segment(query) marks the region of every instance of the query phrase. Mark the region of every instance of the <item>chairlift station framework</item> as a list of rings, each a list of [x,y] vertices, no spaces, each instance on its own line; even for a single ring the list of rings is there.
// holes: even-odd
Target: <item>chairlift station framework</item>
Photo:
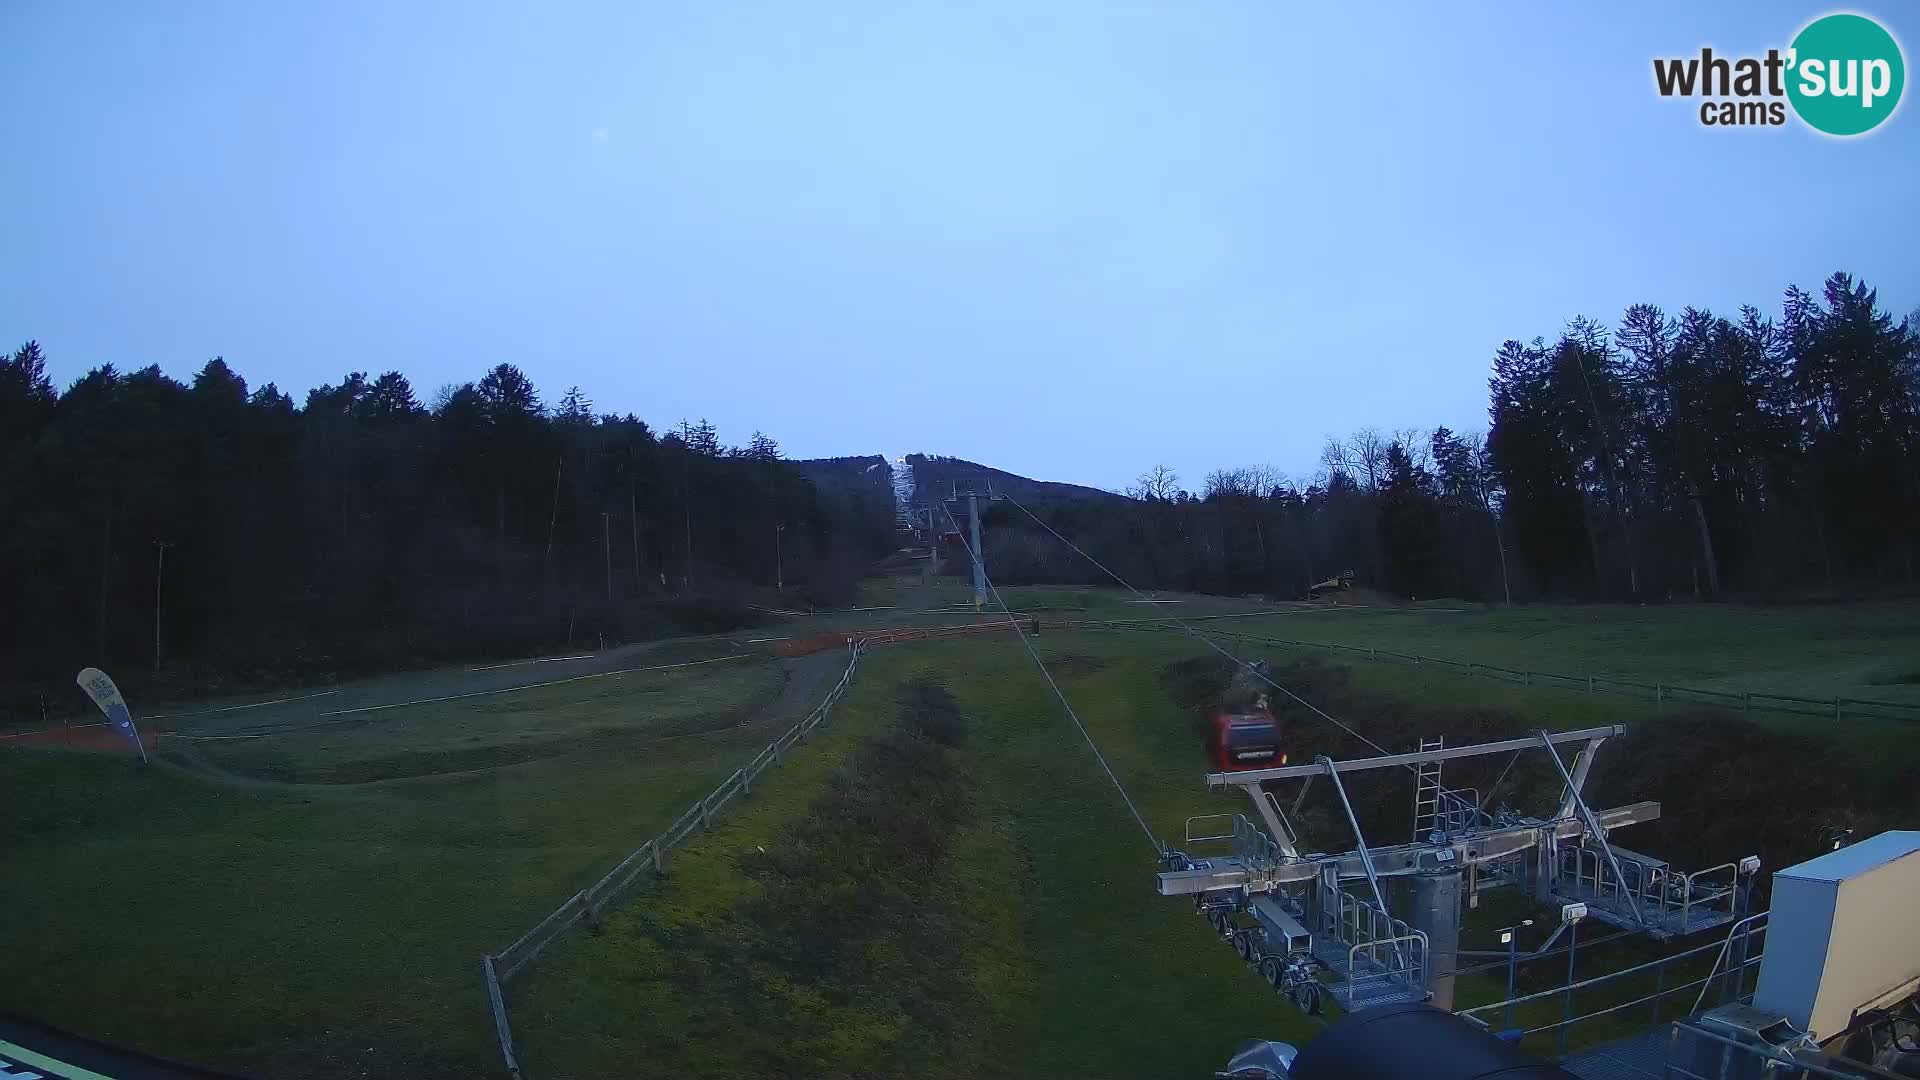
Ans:
[[[1604,743],[1626,729],[1612,725],[1457,747],[1427,739],[1418,751],[1338,761],[1322,755],[1314,763],[1207,775],[1209,787],[1239,787],[1251,798],[1259,823],[1241,813],[1188,818],[1185,850],[1167,852],[1154,886],[1161,896],[1190,896],[1224,938],[1268,980],[1310,1010],[1323,990],[1347,1010],[1415,1000],[1452,1010],[1462,911],[1483,887],[1518,886],[1543,905],[1559,905],[1567,922],[1587,917],[1663,940],[1729,924],[1742,917],[1757,857],[1689,873],[1610,843],[1612,830],[1660,818],[1660,804],[1649,801],[1596,810],[1586,802],[1585,789],[1592,763]],[[1448,760],[1537,750],[1549,757],[1564,782],[1559,805],[1551,817],[1540,818],[1484,807],[1478,792],[1445,788],[1441,770]],[[1348,797],[1344,775],[1406,767],[1415,777],[1411,841],[1374,847],[1367,842]],[[1302,854],[1299,838],[1268,783],[1299,780],[1291,814],[1297,815],[1311,786],[1322,776],[1331,784],[1357,841],[1354,850],[1333,854]],[[1393,915],[1386,887],[1397,879],[1404,885],[1406,919]],[[1331,985],[1307,987],[1319,970],[1332,974]],[[1578,746],[1570,768],[1561,754],[1566,746]]]

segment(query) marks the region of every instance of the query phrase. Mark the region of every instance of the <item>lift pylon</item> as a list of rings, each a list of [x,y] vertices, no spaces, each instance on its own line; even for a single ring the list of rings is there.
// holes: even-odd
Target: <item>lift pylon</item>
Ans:
[[[962,491],[956,482],[950,488],[950,494],[946,502],[956,507],[963,500],[967,508],[971,542],[974,600],[975,609],[979,610],[988,603],[986,580],[986,554],[981,540],[979,502],[984,499],[990,502],[1004,497],[994,493],[989,483]]]

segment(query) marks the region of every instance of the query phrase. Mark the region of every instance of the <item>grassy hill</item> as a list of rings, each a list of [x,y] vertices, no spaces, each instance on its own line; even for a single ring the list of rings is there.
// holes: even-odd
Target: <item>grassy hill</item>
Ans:
[[[1308,1038],[1315,1029],[1261,984],[1184,904],[1154,896],[1148,845],[1019,644],[1005,637],[873,648],[836,720],[593,933],[571,934],[508,990],[517,1034],[534,1076],[627,1076],[637,1063],[686,1075],[1207,1076],[1244,1037]],[[0,750],[0,814],[15,827],[8,860],[20,899],[0,935],[11,973],[0,1006],[149,1050],[269,1076],[452,1077],[499,1075],[476,962],[603,871],[761,746],[772,712],[804,711],[822,687],[800,687],[790,709],[768,710],[774,661],[758,658],[396,710],[280,738],[203,744],[219,774],[53,750]],[[1621,841],[1692,867],[1757,852],[1774,869],[1810,852],[1828,826],[1911,827],[1920,811],[1920,723],[1721,713],[1301,650],[1233,645],[1242,656],[1270,658],[1289,685],[1391,748],[1436,734],[1455,742],[1620,721],[1634,726],[1595,766],[1595,795],[1606,804],[1658,797],[1668,816]],[[1295,604],[1244,617],[1222,598],[1176,597],[1152,606],[1110,589],[1009,589],[1008,602],[1049,617],[1235,616],[1195,627],[1419,651],[1543,670],[1599,670],[1735,687],[1785,680],[1882,698],[1912,692],[1914,608],[1893,603],[1748,612],[1721,606],[1325,610]],[[1223,663],[1184,633],[1046,630],[1037,647],[1155,834],[1179,841],[1188,815],[1244,810],[1244,801],[1199,786],[1206,762],[1193,717]],[[959,581],[909,579],[868,593],[899,608],[799,618],[767,635],[966,618],[944,608],[966,597]],[[1354,803],[1371,837],[1405,839],[1409,790],[1385,774],[1354,785]],[[1348,755],[1358,748],[1307,711],[1288,708],[1284,719],[1301,752]],[[1302,828],[1328,851],[1351,839],[1324,786],[1304,808]],[[1506,783],[1516,804],[1558,791],[1543,766],[1521,759]],[[1507,908],[1492,900],[1472,918],[1463,945],[1485,949]],[[1490,785],[1505,762],[1487,759],[1482,774],[1449,764],[1449,783]],[[1492,975],[1462,986],[1463,1003],[1495,999],[1505,983]],[[1543,989],[1564,973],[1523,971],[1522,988]]]

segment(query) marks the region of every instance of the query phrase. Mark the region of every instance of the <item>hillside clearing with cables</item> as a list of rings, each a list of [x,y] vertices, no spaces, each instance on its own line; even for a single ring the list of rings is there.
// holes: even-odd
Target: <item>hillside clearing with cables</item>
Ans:
[[[957,982],[930,995],[963,1034],[1013,1049],[973,1074],[1167,1076],[1213,1069],[1219,1048],[1252,1036],[1303,1038],[1312,1030],[1181,907],[1152,895],[1153,856],[1115,788],[1126,791],[1153,836],[1178,842],[1190,814],[1242,811],[1245,801],[1206,791],[1194,709],[1233,662],[1169,621],[1175,609],[1193,630],[1381,644],[1514,663],[1585,665],[1734,684],[1781,660],[1799,634],[1804,666],[1826,664],[1836,682],[1852,672],[1898,668],[1905,653],[1901,605],[1773,609],[1765,621],[1728,608],[1327,609],[1226,600],[1146,605],[1119,589],[1039,587],[1004,590],[1009,605],[1070,617],[1160,620],[1154,633],[1047,630],[1024,646],[1010,635],[874,649],[829,734],[798,755],[595,934],[574,935],[512,989],[516,1024],[531,1066],[546,1075],[622,1076],[618,1046],[675,1056],[696,1073],[765,1060],[780,1024],[748,1043],[697,1029],[703,992],[736,975],[799,985],[790,973],[714,974],[715,951],[666,961],[660,950],[698,929],[731,936],[727,948],[783,947],[758,849],[823,843],[835,810],[834,776],[900,719],[902,687],[938,684],[966,720],[966,740],[942,752],[968,810],[942,820],[942,905],[888,913],[837,948],[899,965],[933,957]],[[498,1060],[472,970],[476,955],[499,947],[710,788],[765,741],[758,728],[733,725],[765,710],[770,661],[719,641],[661,658],[700,667],[621,675],[431,705],[299,735],[302,753],[271,749],[280,739],[205,743],[207,759],[258,784],[209,783],[92,755],[0,754],[14,870],[47,882],[63,902],[0,931],[0,946],[33,988],[24,1008],[151,1049],[273,1075],[463,1076],[490,1073]],[[1235,656],[1272,662],[1274,679],[1307,701],[1276,706],[1301,752],[1370,753],[1313,707],[1393,750],[1434,734],[1459,739],[1610,723],[1634,725],[1595,778],[1621,797],[1693,798],[1688,820],[1759,819],[1773,866],[1814,840],[1820,827],[1913,812],[1918,725],[1781,716],[1744,723],[1689,707],[1471,679],[1458,673],[1219,640]],[[890,1037],[919,1037],[915,1008],[801,996],[780,999],[819,1009],[791,1022],[832,1020],[860,1039],[809,1043],[821,1072],[916,1073],[873,1052]],[[767,629],[768,636],[1005,616],[909,609],[820,614]],[[1829,752],[1857,779],[1844,791],[1769,797],[1800,764]],[[1388,835],[1403,828],[1405,783],[1356,786],[1357,812]],[[1741,856],[1734,831],[1658,836],[1659,850],[1710,858]],[[111,1007],[127,971],[173,993],[166,1008],[125,1013]],[[960,579],[878,581],[876,591],[951,607]],[[1309,800],[1302,827],[1331,849],[1351,839],[1331,805]],[[53,945],[81,936],[124,960],[108,979]],[[209,947],[232,959],[218,989],[177,982]],[[1502,788],[1516,803],[1537,797],[1545,777],[1516,767]],[[1480,976],[1462,979],[1461,1001],[1495,1000],[1504,988]],[[1738,785],[1694,785],[1711,761],[1729,762]],[[462,745],[502,747],[528,760],[486,763]],[[594,662],[577,659],[533,666],[549,682]],[[1063,696],[1112,771],[1110,781],[1060,702]],[[246,731],[241,712],[200,730]],[[882,875],[891,857],[877,847],[866,864]],[[921,951],[942,934],[958,951]],[[318,1022],[332,1035],[292,1040]],[[501,687],[534,678],[506,668]],[[1060,687],[1055,697],[1027,645]],[[419,689],[458,685],[435,674]]]
[[[796,1049],[783,1032],[826,1054],[803,1027],[830,1017],[851,1031],[844,1056],[807,1057],[817,1074],[1051,1076],[1074,1072],[1126,1078],[1206,1074],[1220,1048],[1249,1037],[1308,1038],[1314,1028],[1243,966],[1185,906],[1153,895],[1154,864],[1125,805],[1020,643],[1002,638],[885,647],[871,653],[832,735],[740,812],[681,854],[670,875],[609,920],[605,930],[562,945],[515,995],[515,1016],[528,1062],[575,1077],[617,1076],[634,1055],[672,1063],[692,1075],[749,1075]],[[762,1017],[752,1039],[727,1038],[706,1004],[730,978],[782,980],[785,950],[762,862],[792,841],[790,830],[830,807],[834,768],[895,721],[901,690],[932,679],[948,691],[967,721],[967,742],[949,753],[971,792],[972,814],[948,842],[938,892],[959,909],[898,912],[868,929],[867,953],[936,965],[966,990],[949,1002],[958,1031],[1008,1050],[989,1065],[939,1053],[945,1034],[922,1030],[881,995],[815,998],[805,1018]],[[1396,750],[1438,733],[1457,743],[1622,721],[1637,732],[1596,776],[1610,799],[1667,798],[1677,819],[1712,821],[1714,803],[1747,796],[1682,781],[1704,755],[1728,755],[1742,776],[1785,772],[1819,746],[1810,723],[1791,732],[1628,701],[1535,690],[1509,698],[1482,680],[1427,672],[1429,691],[1451,681],[1452,700],[1437,704],[1384,692],[1371,679],[1383,666],[1334,664],[1295,650],[1261,650],[1281,684]],[[1154,834],[1178,843],[1190,814],[1242,812],[1245,800],[1198,784],[1208,765],[1194,715],[1231,671],[1230,663],[1181,632],[1149,634],[1048,632],[1032,644]],[[1773,866],[1811,849],[1828,814],[1854,814],[1863,827],[1910,804],[1910,775],[1884,762],[1859,791],[1740,807],[1747,826],[1758,822]],[[1493,759],[1456,771],[1460,784],[1500,785],[1499,801],[1523,807],[1554,799],[1558,782],[1532,760],[1506,771]],[[1404,835],[1409,783],[1383,773],[1353,786],[1356,809],[1371,833]],[[1303,754],[1363,755],[1368,748],[1300,707],[1280,708],[1292,744]],[[1739,856],[1752,830],[1727,826],[1659,838],[1660,849],[1705,860]],[[1300,824],[1317,848],[1340,849],[1351,836],[1326,790],[1307,802]],[[909,1036],[927,1053],[911,1068],[870,1058],[875,1044]],[[1503,971],[1462,977],[1462,1004],[1500,999]],[[959,955],[928,946],[921,919],[968,928]],[[1635,955],[1635,943],[1612,941],[1582,952],[1597,971]],[[1486,938],[1505,911],[1496,901],[1469,918],[1466,933]],[[1641,774],[1630,765],[1651,753],[1668,753],[1681,770]],[[734,953],[755,958],[758,974],[719,970]],[[728,943],[690,956],[679,951],[712,934]],[[620,1032],[614,1045],[586,1037],[597,1029]]]

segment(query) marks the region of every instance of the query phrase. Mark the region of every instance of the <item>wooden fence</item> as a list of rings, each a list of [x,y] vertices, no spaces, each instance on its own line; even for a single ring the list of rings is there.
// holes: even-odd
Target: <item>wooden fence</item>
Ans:
[[[716,815],[735,799],[745,798],[762,775],[782,762],[787,752],[828,721],[832,708],[846,692],[857,669],[866,642],[842,636],[836,640],[850,651],[846,669],[818,706],[763,749],[715,789],[684,812],[659,835],[637,848],[596,882],[572,896],[505,949],[482,957],[482,971],[500,1050],[508,1073],[518,1080],[524,1075],[515,1050],[504,993],[505,984],[528,967],[547,947],[576,925],[598,926],[600,920],[643,881],[665,871],[668,853],[708,827]]]

